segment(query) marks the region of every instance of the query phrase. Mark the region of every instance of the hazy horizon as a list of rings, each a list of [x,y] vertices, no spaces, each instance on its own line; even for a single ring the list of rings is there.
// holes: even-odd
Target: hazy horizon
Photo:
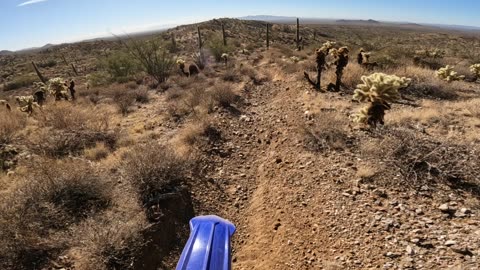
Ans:
[[[0,29],[0,50],[17,50],[43,46],[49,43],[55,44],[78,41],[117,34],[150,31],[167,26],[195,23],[215,18],[253,16],[260,15],[297,17],[327,19],[351,19],[407,22],[428,24],[462,25],[480,27],[480,18],[476,18],[476,10],[480,10],[480,2],[470,0],[452,1],[437,1],[427,0],[423,1],[405,0],[392,3],[384,1],[371,0],[315,1],[311,0],[297,1],[256,1],[246,0],[239,3],[185,0],[180,3],[149,0],[142,0],[131,2],[108,0],[101,1],[87,0],[82,1],[68,0],[8,0],[0,2],[0,8],[4,14],[0,19],[0,24],[9,26]]]

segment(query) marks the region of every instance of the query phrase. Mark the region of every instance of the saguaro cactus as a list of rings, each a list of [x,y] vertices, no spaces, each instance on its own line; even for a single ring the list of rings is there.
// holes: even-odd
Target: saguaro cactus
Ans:
[[[224,24],[222,23],[221,25],[222,31],[223,45],[226,46],[227,46],[227,38],[226,36]]]
[[[301,43],[303,39],[304,38],[300,37],[300,29],[299,18],[297,18],[296,23],[296,38],[295,40],[297,49],[299,52],[302,48],[302,44]]]
[[[269,25],[267,22],[266,27],[266,45],[267,49],[269,49],[270,41],[270,36]]]
[[[331,49],[332,49],[335,42],[326,41],[328,42],[324,43],[322,47],[316,50],[316,62],[317,76],[316,81],[313,81],[305,70],[304,75],[308,82],[317,90],[321,90],[321,74],[325,66],[326,62],[326,57]]]
[[[42,82],[45,83],[47,82],[46,78],[42,75],[37,66],[35,63],[35,62],[32,61],[32,64],[34,68],[37,75]]]
[[[336,66],[336,83],[334,84],[329,84],[328,89],[330,91],[336,91],[336,92],[340,91],[341,81],[343,75],[343,71],[346,66],[347,66],[349,59],[348,55],[349,51],[347,47],[342,47],[339,49],[333,49],[331,54],[336,58],[334,59],[336,59],[334,63]]]
[[[72,62],[71,65],[72,69],[76,76],[78,76],[78,72],[74,64]]]
[[[201,50],[203,46],[203,44],[201,34],[200,27],[197,27],[198,37],[198,41],[199,49]]]
[[[385,111],[390,109],[391,107],[390,103],[400,99],[400,95],[398,90],[406,87],[410,84],[411,79],[403,77],[401,78],[394,75],[389,75],[382,73],[375,73],[369,76],[362,76],[363,83],[358,85],[354,93],[353,99],[362,102],[370,102],[367,106],[361,109],[357,114],[353,115],[353,120],[357,122],[367,124],[375,128],[377,124],[384,124],[384,119]]]
[[[175,35],[172,31],[171,36],[171,43],[172,49],[173,51],[177,51],[177,46],[175,36]]]

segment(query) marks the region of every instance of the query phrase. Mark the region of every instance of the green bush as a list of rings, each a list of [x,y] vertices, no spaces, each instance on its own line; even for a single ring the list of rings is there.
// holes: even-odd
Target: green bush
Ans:
[[[33,83],[34,82],[38,80],[37,76],[33,74],[27,74],[25,75],[21,75],[17,77],[14,78],[11,82],[7,82],[4,86],[4,91],[7,91],[14,90],[32,85]]]
[[[121,51],[110,54],[102,64],[107,72],[111,77],[113,81],[121,82],[128,81],[128,79],[138,71],[138,64],[131,54]]]
[[[229,45],[225,46],[224,47],[223,40],[220,38],[213,38],[208,44],[208,48],[209,48],[216,61],[218,62],[222,61],[222,54],[227,53],[227,54],[231,52],[232,50],[230,46]]]

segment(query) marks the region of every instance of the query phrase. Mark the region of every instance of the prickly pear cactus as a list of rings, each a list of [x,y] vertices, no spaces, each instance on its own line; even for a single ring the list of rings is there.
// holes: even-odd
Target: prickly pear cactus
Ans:
[[[466,77],[462,75],[459,76],[457,72],[455,71],[454,70],[454,66],[447,65],[446,67],[441,68],[437,71],[436,72],[436,76],[441,79],[448,82],[463,80]]]
[[[403,77],[399,77],[394,75],[389,75],[381,73],[375,73],[369,76],[363,76],[362,79],[363,83],[358,85],[354,93],[353,99],[362,102],[370,102],[367,106],[361,109],[358,113],[353,115],[353,120],[356,122],[367,124],[374,127],[379,123],[383,125],[384,121],[385,110],[391,109],[390,103],[400,99],[400,95],[398,90],[406,87],[410,84],[411,79]]]

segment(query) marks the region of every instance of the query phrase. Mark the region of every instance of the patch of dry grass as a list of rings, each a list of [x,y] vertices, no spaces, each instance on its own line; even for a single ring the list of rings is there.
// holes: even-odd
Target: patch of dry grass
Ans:
[[[16,111],[8,111],[4,108],[0,108],[0,144],[7,144],[11,142],[14,138],[16,134],[26,126],[26,115]]]
[[[343,150],[348,146],[349,140],[347,130],[348,132],[349,121],[347,117],[340,114],[341,113],[328,111],[326,112],[321,112],[315,115],[312,123],[302,126],[300,131],[304,139],[304,142],[308,150],[315,151]]]
[[[70,227],[88,218],[99,214],[110,206],[113,198],[111,191],[112,183],[106,178],[99,176],[88,163],[77,161],[61,161],[45,160],[32,165],[29,170],[29,174],[17,180],[17,184],[0,199],[0,242],[3,248],[0,252],[0,266],[4,269],[32,269],[44,266],[50,259],[54,259],[59,254],[79,236],[73,237],[67,232]]]

